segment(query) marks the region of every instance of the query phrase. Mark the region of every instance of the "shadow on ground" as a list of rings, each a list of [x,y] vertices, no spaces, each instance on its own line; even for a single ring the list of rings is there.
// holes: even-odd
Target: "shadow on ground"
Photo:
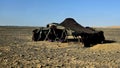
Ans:
[[[79,39],[67,39],[68,42],[81,42],[81,40]]]
[[[115,43],[117,41],[113,40],[106,40],[102,43],[104,44],[111,43]]]
[[[99,44],[105,44],[112,43],[116,43],[116,41],[112,40],[106,40],[103,42]],[[92,47],[100,43],[94,43],[89,46]]]

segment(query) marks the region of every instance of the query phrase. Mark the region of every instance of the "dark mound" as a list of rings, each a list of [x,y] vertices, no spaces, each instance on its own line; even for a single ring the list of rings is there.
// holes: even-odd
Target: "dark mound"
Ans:
[[[61,23],[59,24],[65,27],[68,29],[70,29],[79,33],[83,32],[88,33],[94,33],[94,31],[89,29],[87,29],[81,25],[76,22],[73,18],[67,18]]]

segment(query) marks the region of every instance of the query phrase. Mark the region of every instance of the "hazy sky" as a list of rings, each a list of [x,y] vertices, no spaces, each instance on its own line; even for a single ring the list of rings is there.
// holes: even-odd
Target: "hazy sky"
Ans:
[[[26,26],[46,26],[46,24],[54,22],[60,23],[66,18],[73,18],[80,24],[84,26],[105,26],[120,25],[120,0],[0,0],[0,25],[9,25]]]

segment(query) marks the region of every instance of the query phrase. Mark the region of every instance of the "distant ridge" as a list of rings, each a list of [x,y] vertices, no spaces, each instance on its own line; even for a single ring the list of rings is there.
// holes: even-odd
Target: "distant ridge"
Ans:
[[[108,26],[110,27],[106,27],[109,28],[120,28],[120,26]]]
[[[120,28],[120,26],[92,26],[95,28]]]

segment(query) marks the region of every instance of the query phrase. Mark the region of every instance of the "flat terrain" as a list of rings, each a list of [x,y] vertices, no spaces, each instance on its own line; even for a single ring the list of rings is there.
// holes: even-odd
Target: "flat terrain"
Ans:
[[[34,27],[5,27],[1,26],[0,29],[0,68],[120,68],[120,28],[95,28],[98,30],[102,30],[104,31],[107,42],[103,44],[97,44],[92,47],[88,48],[84,48],[82,43],[76,42],[71,42],[67,43],[53,42],[44,41],[34,42],[31,40],[32,34],[32,30],[36,28]]]

